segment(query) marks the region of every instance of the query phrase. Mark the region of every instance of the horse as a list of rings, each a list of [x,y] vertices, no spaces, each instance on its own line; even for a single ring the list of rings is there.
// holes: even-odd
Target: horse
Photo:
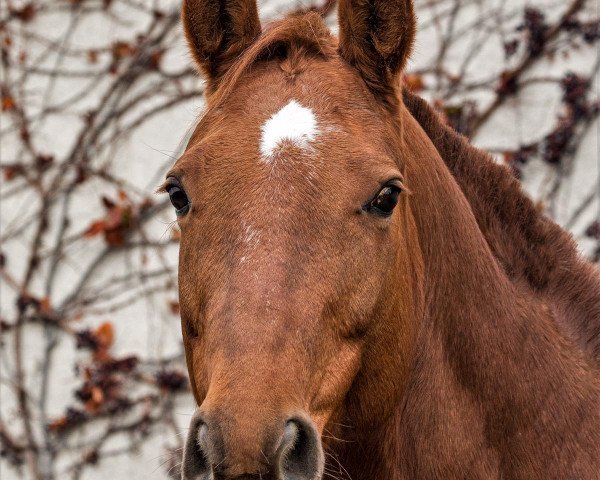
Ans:
[[[600,273],[580,256],[572,237],[535,208],[510,172],[448,127],[428,104],[402,87],[402,75],[414,41],[416,22],[412,0],[339,0],[339,35],[334,36],[317,13],[296,14],[262,27],[254,0],[183,0],[182,22],[191,53],[206,82],[206,108],[183,153],[168,173],[162,189],[169,194],[180,226],[179,291],[183,341],[191,388],[197,405],[183,450],[183,480],[319,480],[325,477],[348,480],[453,479],[596,479],[600,469]]]

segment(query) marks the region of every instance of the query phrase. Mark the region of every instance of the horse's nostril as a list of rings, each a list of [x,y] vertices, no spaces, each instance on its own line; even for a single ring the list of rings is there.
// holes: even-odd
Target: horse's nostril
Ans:
[[[280,465],[281,471],[285,480],[312,480],[321,478],[323,471],[323,453],[319,437],[313,425],[308,421],[301,418],[297,418],[287,421],[280,449]]]
[[[208,431],[207,425],[200,420],[192,423],[185,446],[183,458],[182,475],[182,480],[213,480],[212,470],[206,456],[206,447]]]
[[[275,480],[318,480],[322,477],[324,465],[323,454],[320,438],[312,422],[301,414],[287,421],[282,432],[273,437],[267,436],[268,426],[258,431],[258,435],[246,436],[247,432],[238,428],[239,424],[235,422],[217,422],[214,415],[207,417],[205,411],[202,415],[198,412],[192,420],[184,449],[182,472],[182,480],[251,479],[259,478]],[[229,428],[223,437],[223,425]]]

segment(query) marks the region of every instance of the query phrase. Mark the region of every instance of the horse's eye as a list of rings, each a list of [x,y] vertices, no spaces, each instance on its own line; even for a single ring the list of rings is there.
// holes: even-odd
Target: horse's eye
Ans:
[[[387,185],[381,189],[377,195],[367,204],[367,211],[385,217],[390,216],[398,202],[401,191],[400,187],[393,185]]]
[[[185,215],[189,210],[190,206],[190,202],[184,190],[180,185],[175,183],[171,183],[166,189],[170,197],[170,201],[176,210],[176,214],[179,216]]]

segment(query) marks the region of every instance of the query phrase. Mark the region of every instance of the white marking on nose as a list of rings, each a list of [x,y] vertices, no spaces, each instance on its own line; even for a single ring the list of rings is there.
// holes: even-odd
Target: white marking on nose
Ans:
[[[251,259],[253,252],[258,246],[260,243],[260,235],[259,231],[249,224],[246,221],[242,220],[242,224],[243,234],[241,240],[244,245],[244,255],[239,259],[239,263],[242,264],[247,262]]]
[[[269,163],[271,158],[283,140],[288,140],[293,142],[298,146],[302,148],[307,148],[314,139],[318,133],[316,118],[312,110],[301,105],[297,101],[293,100],[279,111],[270,117],[261,128],[262,134],[260,146],[261,153],[266,162]]]
[[[258,232],[250,226],[246,224],[245,228],[244,243],[251,246],[255,246],[259,243],[259,239]]]

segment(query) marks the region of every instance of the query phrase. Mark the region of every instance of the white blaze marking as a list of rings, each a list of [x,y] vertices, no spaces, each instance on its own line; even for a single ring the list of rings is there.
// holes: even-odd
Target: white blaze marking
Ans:
[[[260,146],[261,153],[267,162],[283,140],[290,140],[302,148],[307,148],[314,139],[318,133],[316,118],[312,110],[308,108],[304,107],[294,100],[292,100],[284,107],[279,111],[270,117],[261,128],[262,134]]]

